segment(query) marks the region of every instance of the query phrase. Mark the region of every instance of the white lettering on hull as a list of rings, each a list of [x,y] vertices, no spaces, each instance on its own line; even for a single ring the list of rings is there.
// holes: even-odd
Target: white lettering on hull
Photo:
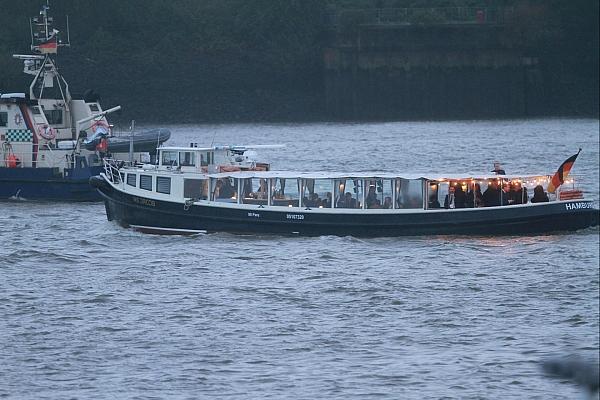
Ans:
[[[590,209],[592,208],[592,204],[591,203],[583,202],[579,202],[575,203],[566,203],[565,206],[566,210],[571,211],[571,210],[586,209]]]

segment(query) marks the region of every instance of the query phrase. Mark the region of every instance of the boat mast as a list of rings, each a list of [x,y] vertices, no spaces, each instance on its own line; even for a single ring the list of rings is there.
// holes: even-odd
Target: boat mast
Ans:
[[[30,88],[30,99],[41,99],[44,93],[44,89],[54,87],[54,81],[56,81],[60,95],[65,104],[67,112],[70,107],[71,96],[69,91],[68,84],[59,72],[52,55],[56,55],[59,47],[70,47],[70,39],[69,35],[66,43],[59,39],[59,31],[53,28],[54,19],[48,15],[49,5],[49,0],[46,0],[46,4],[42,6],[38,16],[30,18],[30,25],[31,41],[30,50],[36,54],[28,55],[22,55],[16,54],[12,57],[23,60],[24,64],[24,68],[23,72],[30,75],[34,75]],[[67,23],[67,32],[69,32],[68,21]]]

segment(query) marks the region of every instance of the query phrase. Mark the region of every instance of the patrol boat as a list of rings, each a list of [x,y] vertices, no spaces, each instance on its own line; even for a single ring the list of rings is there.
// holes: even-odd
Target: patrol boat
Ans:
[[[24,73],[34,76],[27,95],[23,93],[0,93],[0,200],[10,198],[42,200],[85,201],[101,200],[95,190],[89,186],[89,178],[103,171],[102,158],[109,155],[113,157],[140,161],[151,156],[148,152],[155,152],[155,148],[170,137],[170,131],[163,129],[136,133],[132,131],[120,136],[116,135],[105,116],[120,109],[119,105],[103,111],[96,94],[88,90],[83,99],[73,99],[66,81],[60,73],[54,57],[60,47],[70,47],[67,23],[67,39],[63,42],[60,32],[53,28],[53,18],[48,15],[49,6],[45,5],[37,16],[30,20],[32,36],[31,49],[34,54],[13,56],[24,62]]]
[[[536,234],[585,228],[598,225],[598,211],[570,179],[566,183],[573,188],[561,187],[549,197],[542,187],[551,181],[549,175],[531,174],[500,176],[487,173],[454,175],[440,174],[421,175],[380,173],[341,173],[274,171],[267,167],[246,166],[210,167],[217,153],[235,149],[201,148],[166,148],[160,148],[157,165],[120,165],[105,159],[104,172],[90,180],[104,199],[108,219],[143,232],[165,234],[188,234],[219,231],[246,234],[340,235],[365,236],[442,235],[493,235]]]

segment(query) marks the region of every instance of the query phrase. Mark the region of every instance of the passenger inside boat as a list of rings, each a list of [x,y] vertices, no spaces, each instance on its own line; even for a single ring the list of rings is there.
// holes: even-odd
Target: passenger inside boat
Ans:
[[[484,192],[482,196],[483,204],[486,207],[499,206],[501,205],[500,198],[500,193],[499,184],[497,180],[493,179],[490,183],[487,188]]]
[[[236,180],[232,178],[221,178],[216,181],[214,185],[213,195],[212,198],[216,201],[223,201],[227,199],[231,200],[235,200],[237,197],[237,191],[232,181]]]
[[[391,209],[392,207],[392,198],[388,196],[386,196],[384,202],[384,204],[382,206],[383,209]]]
[[[304,197],[303,200],[303,204],[307,207],[318,207],[322,206],[322,200],[320,199],[318,194],[313,192],[308,196],[310,197]]]
[[[336,208],[358,208],[358,202],[353,198],[351,193],[350,192],[346,192],[344,196],[339,199],[336,205]]]
[[[375,191],[375,181],[373,181],[369,183],[368,188],[368,193],[365,200],[367,208],[376,208],[374,206],[378,200]]]
[[[532,203],[549,202],[549,198],[547,194],[541,185],[537,185],[534,189],[534,194],[531,200]]]
[[[335,208],[362,208],[362,179],[338,179],[336,183],[337,190]]]
[[[257,192],[257,198],[262,199],[267,199],[268,192],[267,194],[268,189],[266,180],[263,178],[262,177],[259,181],[259,186]]]
[[[441,206],[438,199],[438,194],[439,184],[436,182],[431,182],[429,183],[428,192],[428,208],[431,209],[437,209],[441,208]]]
[[[448,209],[451,208],[465,208],[466,204],[466,196],[464,192],[460,183],[449,184],[449,193],[446,195],[444,203],[444,208]]]
[[[466,194],[465,201],[465,207],[468,208],[481,207],[483,203],[482,197],[481,188],[479,183],[474,183],[469,185],[469,189]]]
[[[538,185],[535,190],[533,198],[529,198],[527,187],[525,183],[529,184],[542,182],[544,180],[537,178],[526,182],[521,179],[514,179],[506,180],[498,178],[494,178],[480,182],[472,179],[463,181],[455,180],[437,182],[432,180],[427,187],[428,209],[434,209],[439,208],[440,199],[438,195],[442,189],[445,191],[447,186],[448,193],[444,199],[443,208],[449,209],[456,208],[469,208],[502,206],[526,204],[531,200],[533,202],[548,202],[549,198],[542,185]],[[481,190],[482,183],[485,187],[485,191],[481,194]]]
[[[325,197],[322,201],[321,207],[324,208],[331,208],[332,206],[332,196],[331,192],[327,192],[326,195],[326,199]]]
[[[525,204],[528,202],[528,198],[527,191],[526,187],[522,187],[521,183],[518,181],[511,183],[511,189],[509,193],[509,204]]]

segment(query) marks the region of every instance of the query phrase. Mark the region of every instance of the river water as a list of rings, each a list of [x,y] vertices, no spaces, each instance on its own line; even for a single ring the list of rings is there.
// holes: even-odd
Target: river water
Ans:
[[[446,398],[581,398],[583,391],[571,383],[545,377],[539,363],[550,358],[572,355],[597,363],[599,347],[599,229],[535,237],[431,237],[360,239],[349,237],[299,238],[214,234],[185,237],[145,235],[108,223],[102,204],[49,204],[20,201],[0,204],[0,397],[25,399],[116,398],[351,399]],[[456,173],[488,170],[497,159],[508,172],[552,172],[570,155],[583,148],[572,172],[578,177],[587,196],[598,201],[599,120],[548,119],[542,120],[344,124],[212,125],[172,126],[172,144],[286,144],[287,148],[260,153],[278,169],[326,170],[447,171]]]

